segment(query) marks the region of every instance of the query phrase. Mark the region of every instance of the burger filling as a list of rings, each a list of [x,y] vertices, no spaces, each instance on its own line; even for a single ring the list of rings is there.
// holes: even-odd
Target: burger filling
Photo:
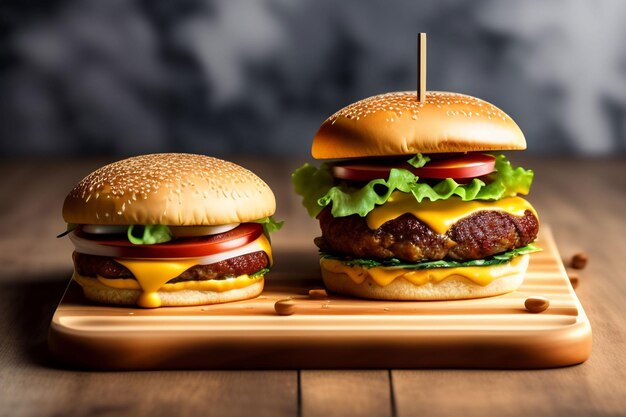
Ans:
[[[318,168],[306,164],[295,172],[292,177],[295,189],[303,198],[303,203],[311,216],[319,219],[322,236],[314,239],[326,268],[335,261],[350,266],[361,266],[373,272],[379,267],[391,267],[411,270],[491,266],[507,264],[515,258],[540,250],[531,244],[537,237],[540,222],[532,205],[518,195],[528,194],[534,173],[520,167],[514,168],[504,155],[473,154],[418,155],[403,162],[401,158],[382,158],[338,161],[324,164]],[[379,273],[387,275],[394,271],[386,270]]]
[[[255,252],[227,259],[212,264],[204,265],[196,265],[191,267],[178,276],[166,282],[170,284],[187,281],[217,280],[237,277],[243,275],[252,275],[268,267],[269,261],[267,254],[262,251]],[[74,252],[73,257],[76,272],[82,276],[93,277],[101,277],[111,279],[136,279],[129,269],[117,262],[111,257],[91,255]]]
[[[322,236],[315,239],[315,244],[324,252],[333,252],[360,258],[397,258],[404,261],[417,262],[427,260],[439,260],[443,259],[464,260],[480,259],[528,245],[536,239],[539,226],[538,218],[529,209],[520,217],[501,211],[478,211],[458,221],[444,234],[438,234],[413,215],[408,213],[386,222],[375,230],[369,229],[366,218],[355,215],[344,217],[332,217],[330,206],[326,207],[318,216],[322,232]]]

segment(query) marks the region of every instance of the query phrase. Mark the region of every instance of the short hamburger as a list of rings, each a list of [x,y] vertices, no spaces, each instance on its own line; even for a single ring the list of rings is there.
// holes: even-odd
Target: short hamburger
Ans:
[[[328,290],[336,293],[375,299],[404,300],[442,300],[484,297],[513,291],[521,285],[528,263],[528,254],[538,250],[532,243],[537,237],[539,225],[537,213],[530,203],[518,195],[528,194],[533,177],[533,171],[513,167],[499,151],[526,149],[525,139],[517,124],[497,107],[477,98],[454,93],[428,92],[424,101],[418,103],[415,92],[397,92],[370,97],[341,109],[323,123],[313,139],[312,154],[315,159],[330,160],[317,168],[306,163],[291,176],[296,192],[301,195],[309,214],[319,219],[322,235],[314,241],[319,248],[322,278]]]
[[[264,277],[272,263],[269,233],[281,227],[271,217],[275,211],[275,198],[269,186],[253,173],[233,163],[207,156],[188,154],[163,153],[133,157],[109,164],[91,173],[76,185],[66,198],[63,207],[63,216],[68,225],[69,236],[74,246],[74,280],[79,283],[88,299],[101,303],[136,305],[143,307],[177,306],[209,304],[253,298],[263,290]]]

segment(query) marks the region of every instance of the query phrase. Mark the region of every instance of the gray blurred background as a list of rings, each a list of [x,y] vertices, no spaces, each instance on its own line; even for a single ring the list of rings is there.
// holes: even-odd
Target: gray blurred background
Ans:
[[[403,1],[261,0],[105,0],[47,1],[4,0],[0,6],[0,153],[5,156],[105,154],[120,155],[160,151],[185,151],[221,155],[234,153],[261,154],[308,154],[312,136],[321,122],[338,108],[364,97],[388,91],[416,89],[416,33],[428,32],[428,89],[467,93],[495,103],[515,119],[526,134],[530,153],[607,155],[626,152],[626,0],[478,0]]]

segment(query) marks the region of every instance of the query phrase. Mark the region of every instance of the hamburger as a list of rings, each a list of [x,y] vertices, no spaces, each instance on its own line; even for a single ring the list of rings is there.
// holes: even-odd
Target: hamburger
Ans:
[[[180,306],[218,303],[253,298],[262,292],[264,277],[272,263],[269,233],[280,228],[280,224],[271,219],[276,207],[274,195],[268,185],[252,172],[233,163],[203,155],[164,153],[131,157],[105,166],[89,174],[72,189],[64,201],[63,218],[68,224],[68,234],[75,248],[73,255],[74,267],[73,279],[81,286],[87,299],[101,303],[135,305],[150,308],[162,306]]]
[[[533,171],[513,166],[500,151],[526,149],[525,137],[516,123],[496,106],[475,97],[447,92],[428,92],[423,102],[417,102],[415,91],[387,93],[364,99],[339,110],[323,123],[313,138],[312,156],[324,161],[319,168],[306,163],[292,175],[292,181],[310,215],[319,220],[322,235],[314,240],[320,251],[321,274],[325,285],[330,292],[366,298],[392,300],[443,300],[485,297],[513,291],[521,285],[527,268],[530,253],[539,250],[534,244],[540,226],[537,213],[530,203],[519,196],[528,194],[533,177]]]

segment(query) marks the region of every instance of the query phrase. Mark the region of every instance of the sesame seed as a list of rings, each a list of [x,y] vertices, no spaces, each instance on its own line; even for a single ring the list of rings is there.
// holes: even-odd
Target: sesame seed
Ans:
[[[98,220],[101,216],[108,218],[115,214],[122,215],[128,212],[133,201],[148,200],[148,204],[164,205],[162,188],[173,194],[168,200],[175,199],[181,206],[187,197],[217,200],[229,198],[233,187],[237,186],[240,192],[232,194],[234,199],[258,199],[256,192],[263,194],[271,193],[269,187],[251,171],[230,162],[204,155],[173,153],[162,153],[136,156],[109,164],[91,173],[78,183],[68,196],[84,204],[101,196],[111,201],[108,214],[102,211],[94,214]],[[273,214],[263,212],[261,207],[258,218]],[[210,215],[197,214],[200,218],[211,219]],[[144,208],[144,201],[134,204]],[[250,205],[259,202],[250,200]],[[207,212],[212,209],[207,204]],[[167,211],[163,208],[164,217]],[[111,207],[119,207],[118,211]]]
[[[462,114],[468,117],[479,116],[478,108],[486,107],[487,111],[493,111],[497,116],[506,118],[506,115],[494,106],[477,98],[455,93],[428,91],[424,101],[419,103],[416,99],[416,92],[411,91],[388,93],[370,97],[354,103],[338,111],[326,120],[333,125],[340,117],[356,121],[379,112],[396,112],[398,117],[409,111],[414,115],[419,109],[433,107],[439,108],[457,106],[453,111],[447,112],[448,116],[457,116]],[[388,122],[395,121],[395,117],[388,116],[384,119]]]

